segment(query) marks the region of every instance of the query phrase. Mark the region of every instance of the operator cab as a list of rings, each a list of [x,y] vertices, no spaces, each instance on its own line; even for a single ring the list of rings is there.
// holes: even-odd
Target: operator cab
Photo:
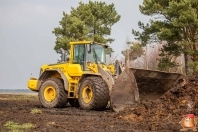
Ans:
[[[94,42],[85,43],[87,42],[81,43],[83,42],[79,43],[76,42],[72,44],[73,46],[73,54],[72,63],[75,64],[80,64],[82,68],[83,71],[88,70],[90,70],[85,66],[88,64],[94,64],[92,63],[98,64],[102,64],[106,65],[106,50],[107,46],[105,45]]]

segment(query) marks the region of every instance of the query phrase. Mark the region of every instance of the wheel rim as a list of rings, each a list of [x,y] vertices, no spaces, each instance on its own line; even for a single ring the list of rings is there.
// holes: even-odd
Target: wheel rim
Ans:
[[[92,99],[93,95],[92,89],[90,87],[86,86],[83,88],[82,94],[82,98],[85,103],[90,103]]]
[[[44,91],[44,97],[46,101],[51,102],[55,99],[56,95],[56,92],[54,87],[52,86],[47,86]]]

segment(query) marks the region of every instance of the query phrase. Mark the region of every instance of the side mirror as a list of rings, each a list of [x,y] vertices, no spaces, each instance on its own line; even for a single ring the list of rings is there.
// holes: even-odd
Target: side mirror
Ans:
[[[89,55],[91,52],[91,44],[87,44],[87,51]]]

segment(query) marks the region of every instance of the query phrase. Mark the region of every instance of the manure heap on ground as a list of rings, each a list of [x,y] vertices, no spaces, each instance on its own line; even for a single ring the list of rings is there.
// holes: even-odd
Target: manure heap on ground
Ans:
[[[137,107],[134,109],[128,108],[116,114],[115,113],[116,118],[121,118],[132,122],[138,128],[142,128],[146,130],[177,130],[181,129],[181,125],[179,125],[179,121],[181,121],[182,117],[182,115],[190,114],[194,114],[196,118],[197,122],[198,122],[197,118],[198,116],[198,72],[197,72],[192,75],[185,78],[185,80],[182,85],[174,87],[168,91],[158,99],[155,101],[141,100]]]

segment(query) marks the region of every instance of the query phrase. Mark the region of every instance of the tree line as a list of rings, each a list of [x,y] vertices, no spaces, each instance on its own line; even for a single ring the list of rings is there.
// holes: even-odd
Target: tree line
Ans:
[[[139,31],[132,29],[132,33],[137,41],[135,43],[127,40],[128,48],[121,53],[130,59],[128,60],[136,61],[146,55],[145,52],[149,44],[159,48],[155,49],[155,53],[149,52],[150,56],[152,54],[156,56],[157,65],[156,69],[168,71],[184,64],[186,74],[198,70],[198,12],[198,0],[165,0],[161,1],[157,0],[143,0],[143,4],[139,5],[139,9],[142,14],[150,17],[149,23],[144,23],[140,21],[138,23]],[[114,40],[114,38],[110,38],[112,26],[119,21],[121,17],[116,10],[114,4],[106,4],[105,2],[97,1],[91,1],[91,0],[87,3],[79,2],[78,7],[74,8],[72,7],[70,13],[63,12],[63,17],[59,22],[60,26],[55,28],[52,32],[56,37],[56,44],[54,49],[58,54],[60,48],[68,50],[70,41],[77,41],[86,40],[95,41],[101,43],[111,44]],[[107,53],[113,52],[113,49],[109,48],[107,51]],[[178,58],[183,59],[185,63],[179,63],[181,62]],[[126,51],[130,54],[126,56]]]

